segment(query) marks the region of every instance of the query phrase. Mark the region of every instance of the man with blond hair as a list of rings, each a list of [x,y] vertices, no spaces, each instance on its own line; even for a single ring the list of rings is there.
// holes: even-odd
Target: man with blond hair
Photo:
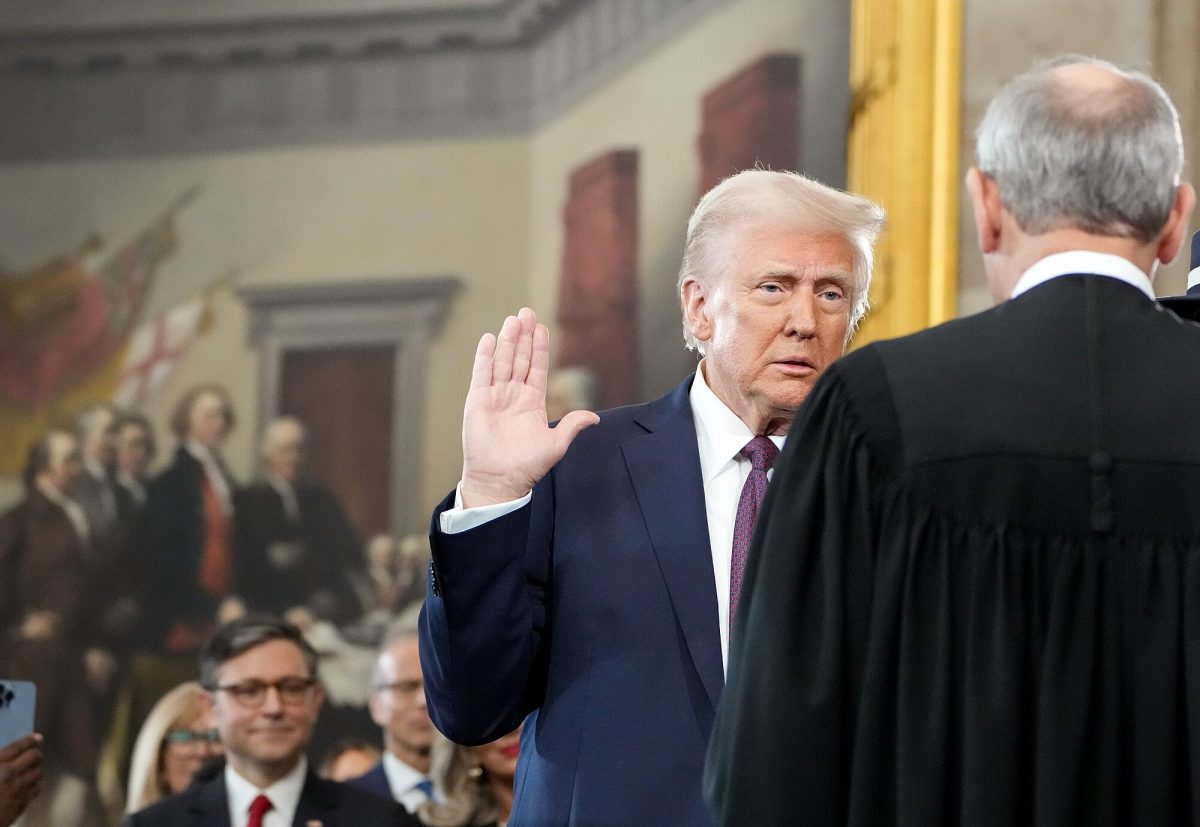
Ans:
[[[883,219],[878,206],[792,173],[750,170],[729,178],[702,198],[689,224],[678,287],[687,342],[703,355],[695,372],[660,400],[601,413],[573,410],[552,429],[547,423],[548,332],[528,307],[505,320],[498,336],[487,334],[479,342],[464,412],[462,481],[434,516],[432,576],[422,619],[422,661],[431,718],[451,740],[469,745],[490,742],[524,725],[510,825],[699,825],[708,822],[699,791],[703,756],[724,679],[731,606],[736,603],[747,541],[776,450],[816,378],[838,358],[866,305],[873,242]]]

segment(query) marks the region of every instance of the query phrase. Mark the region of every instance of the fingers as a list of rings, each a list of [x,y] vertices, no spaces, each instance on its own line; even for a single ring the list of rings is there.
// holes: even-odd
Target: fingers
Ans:
[[[541,392],[544,398],[548,382],[549,362],[549,338],[547,326],[540,324],[535,324],[532,340],[532,351],[527,383],[534,388]]]
[[[40,761],[40,752],[34,749],[40,745],[42,739],[41,735],[36,733],[24,736],[11,743],[0,750],[0,763],[10,763],[23,753],[33,753]]]
[[[570,444],[580,432],[600,422],[599,416],[594,412],[582,410],[576,410],[565,415],[553,430],[558,440],[558,446],[561,450],[560,455],[565,453]]]
[[[508,382],[513,377],[513,366],[521,324],[518,318],[514,316],[508,316],[505,320],[498,335],[496,349],[492,365],[492,383],[496,384]]]
[[[486,387],[490,384],[492,376],[492,364],[496,348],[496,337],[490,333],[485,333],[478,343],[472,370],[471,387]]]
[[[522,307],[518,314],[520,325],[512,372],[512,379],[524,383],[529,375],[532,356],[535,347],[536,329],[538,327],[535,314],[530,308]]]
[[[537,327],[536,316],[531,309],[523,306],[516,316],[510,316],[506,318],[497,337],[491,361],[491,383],[496,384],[512,381],[524,382],[528,376],[536,347],[534,341]],[[477,369],[478,367],[479,351],[477,351]]]

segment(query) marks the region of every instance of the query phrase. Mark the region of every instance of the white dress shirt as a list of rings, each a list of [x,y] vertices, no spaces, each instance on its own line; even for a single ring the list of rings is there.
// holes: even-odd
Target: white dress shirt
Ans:
[[[1012,299],[1054,278],[1067,275],[1094,275],[1114,278],[1134,286],[1153,300],[1154,294],[1151,282],[1147,274],[1127,259],[1115,255],[1083,250],[1077,250],[1048,255],[1034,263],[1019,279],[1013,289]]]
[[[385,752],[382,760],[385,774],[393,796],[409,813],[415,813],[418,807],[429,799],[417,786],[420,782],[430,780],[427,775],[419,771],[401,760],[389,752]]]
[[[727,669],[729,633],[729,604],[732,542],[737,509],[742,489],[751,470],[751,462],[738,454],[755,435],[710,389],[704,377],[705,365],[702,361],[696,372],[689,398],[696,430],[716,591],[723,669]],[[531,492],[514,501],[463,510],[460,481],[453,509],[449,509],[440,516],[440,528],[444,534],[460,533],[516,510],[530,502]],[[782,447],[785,435],[770,437],[777,446]]]
[[[282,778],[265,789],[260,789],[237,773],[227,762],[224,772],[231,827],[247,827],[249,820],[249,810],[252,803],[260,794],[266,795],[274,807],[265,814],[262,823],[263,827],[291,827],[300,799],[307,773],[307,759],[302,755],[295,768]]]

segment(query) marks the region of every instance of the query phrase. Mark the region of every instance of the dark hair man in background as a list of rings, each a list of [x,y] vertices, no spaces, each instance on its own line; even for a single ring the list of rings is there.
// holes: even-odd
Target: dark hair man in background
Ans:
[[[1150,283],[1157,264],[1177,256],[1196,197],[1180,179],[1184,159],[1178,116],[1164,91],[1147,76],[1073,55],[1040,66],[1007,84],[990,104],[977,135],[977,165],[966,178],[996,309],[853,353],[827,371],[791,431],[756,536],[728,686],[714,731],[705,789],[721,824],[1190,824],[1200,820],[1200,691],[1195,631],[1200,624],[1200,422],[1193,411],[1200,392],[1200,329],[1156,307]]]
[[[317,655],[295,626],[267,615],[249,615],[221,626],[206,644],[200,656],[200,682],[212,696],[213,713],[225,753],[225,764],[203,771],[191,788],[128,817],[127,827],[182,827],[186,825],[222,827],[304,827],[316,820],[326,827],[368,827],[415,824],[400,807],[385,799],[347,785],[319,778],[309,769],[305,753],[324,696],[317,674]]]

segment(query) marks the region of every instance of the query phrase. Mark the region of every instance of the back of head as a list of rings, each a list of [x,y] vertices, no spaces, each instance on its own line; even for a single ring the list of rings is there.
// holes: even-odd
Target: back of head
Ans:
[[[813,233],[831,233],[844,236],[855,249],[855,292],[852,303],[850,329],[854,329],[867,310],[874,243],[884,223],[883,209],[866,198],[838,190],[794,172],[749,169],[726,178],[702,197],[689,220],[684,252],[677,287],[681,288],[687,278],[705,283],[717,277],[728,267],[734,231],[751,227],[794,228]],[[699,346],[684,319],[684,339],[690,349]]]
[[[1071,55],[1043,63],[1006,84],[990,104],[977,131],[977,166],[998,185],[1001,202],[1024,233],[1034,235],[1071,227],[1094,235],[1132,238],[1145,245],[1154,239],[1167,222],[1183,168],[1183,146],[1177,112],[1162,87],[1143,73],[1124,70],[1103,60]]]

